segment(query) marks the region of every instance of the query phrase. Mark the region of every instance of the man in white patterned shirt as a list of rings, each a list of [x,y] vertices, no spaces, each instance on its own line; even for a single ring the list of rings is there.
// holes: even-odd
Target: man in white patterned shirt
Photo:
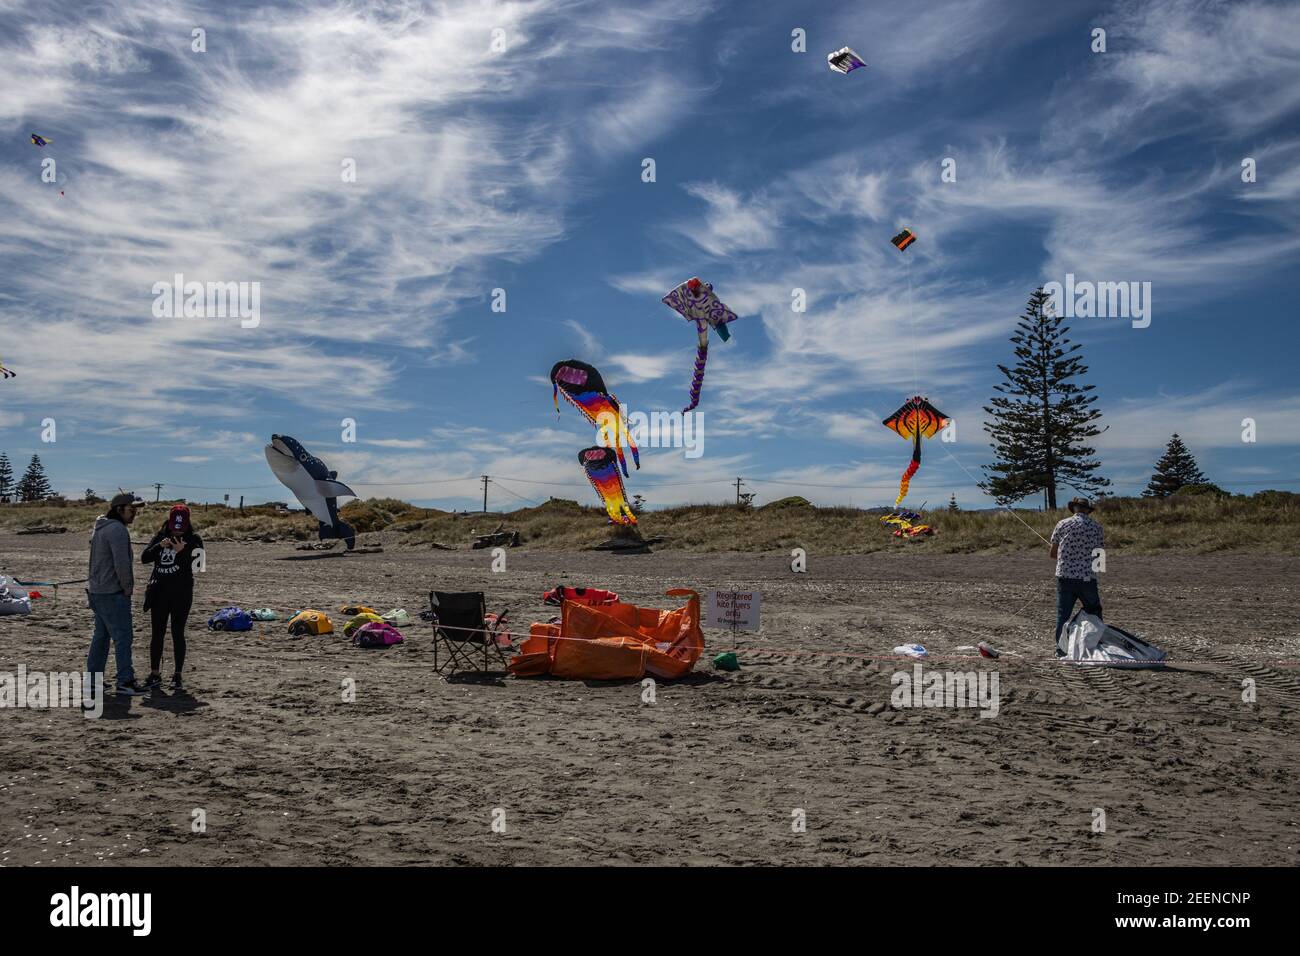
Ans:
[[[1071,513],[1071,517],[1058,522],[1051,535],[1051,557],[1056,560],[1057,602],[1058,617],[1055,637],[1058,642],[1063,627],[1072,615],[1076,600],[1080,602],[1085,612],[1101,617],[1102,609],[1096,576],[1093,567],[1097,554],[1104,546],[1104,534],[1101,525],[1090,517],[1093,507],[1087,499],[1075,497],[1066,506]]]

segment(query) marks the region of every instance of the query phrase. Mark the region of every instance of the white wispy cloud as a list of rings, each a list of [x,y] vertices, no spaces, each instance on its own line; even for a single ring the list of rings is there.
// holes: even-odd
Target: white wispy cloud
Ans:
[[[775,209],[761,196],[753,195],[742,197],[737,191],[715,182],[687,184],[684,189],[705,205],[689,221],[678,224],[679,231],[710,254],[721,257],[739,253],[772,248],[775,244],[779,222]]]
[[[1300,87],[1293,81],[1300,53],[1300,25],[1290,4],[1249,0],[1232,3],[1204,3],[1193,0],[1153,0],[1139,4],[1117,4],[1095,21],[1107,30],[1107,51],[1087,58],[1087,82],[1073,81],[1059,85],[1047,139],[1061,149],[1072,149],[1098,136],[1131,149],[1198,128],[1217,136],[1242,137],[1280,119],[1300,105]]]
[[[54,26],[36,14],[14,17],[0,48],[1,126],[33,116],[57,117],[39,130],[54,140],[42,155],[57,160],[62,199],[27,170],[0,170],[0,256],[9,278],[0,319],[32,343],[23,364],[44,371],[23,397],[45,409],[74,408],[86,418],[149,409],[160,415],[207,414],[203,392],[238,394],[249,404],[271,393],[291,402],[304,398],[301,382],[328,368],[331,401],[374,408],[401,407],[392,361],[355,353],[356,343],[387,343],[446,362],[466,361],[473,345],[445,339],[445,318],[457,305],[486,295],[493,261],[523,261],[566,235],[566,206],[589,132],[537,115],[522,120],[509,111],[548,97],[570,96],[580,108],[585,92],[557,48],[557,19],[598,10],[566,0],[456,0],[444,4],[248,7],[237,18],[212,20],[186,3],[109,4],[81,9],[74,21]],[[151,316],[152,286],[179,273],[188,280],[259,282],[262,324],[251,330],[217,320],[157,320]],[[622,101],[617,90],[586,91],[608,106],[606,138],[626,148],[662,128],[677,88],[629,82]],[[676,6],[662,3],[644,12],[607,16],[581,39],[587,55],[597,57],[655,47],[672,34]],[[161,364],[185,356],[184,394],[156,373]],[[189,25],[209,22],[206,54],[189,50]],[[504,30],[506,53],[490,50],[491,30]],[[535,80],[548,66],[559,70],[544,91]],[[355,182],[344,182],[345,163],[355,163]]]

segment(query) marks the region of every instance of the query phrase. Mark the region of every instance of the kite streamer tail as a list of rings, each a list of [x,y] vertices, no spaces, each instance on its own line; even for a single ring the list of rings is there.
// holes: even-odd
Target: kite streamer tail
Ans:
[[[629,477],[626,461],[623,449],[623,436],[627,434],[626,426],[622,419],[621,412],[616,408],[612,415],[612,435],[610,431],[610,416],[609,412],[603,412],[597,417],[598,441],[603,447],[609,447],[613,449],[616,455],[618,465],[624,477]]]
[[[553,384],[553,400],[557,413],[557,419],[560,411],[558,405],[558,383]],[[566,395],[567,398],[567,392]]]
[[[598,477],[588,471],[588,479],[592,486],[600,497],[610,519],[613,523],[627,525],[636,525],[636,519],[626,500],[624,487],[615,470],[612,475],[606,473]]]
[[[691,400],[689,405],[683,409],[683,414],[698,407],[707,358],[708,346],[706,341],[697,346],[697,353],[690,393]]]
[[[639,470],[639,451],[635,443],[631,431],[622,419],[620,408],[620,420],[627,442],[629,448],[632,453],[635,467]]]
[[[632,453],[635,467],[639,470],[639,452],[623,414],[623,408],[617,397],[610,394],[614,411],[614,424],[615,432],[610,443],[615,449],[622,472],[625,477],[630,477],[626,464],[623,448],[624,440]]]
[[[907,495],[910,482],[912,478],[919,468],[919,460],[914,459],[905,471],[900,481],[899,492],[895,502],[896,509]]]
[[[895,509],[899,506],[907,494],[911,479],[918,470],[921,460],[921,432],[917,430],[914,436],[914,445],[912,458],[900,481],[899,493],[895,503]]]
[[[635,516],[631,511],[625,499],[620,498],[617,504],[611,502],[607,502],[607,512],[614,523],[625,525],[636,525],[637,522]]]

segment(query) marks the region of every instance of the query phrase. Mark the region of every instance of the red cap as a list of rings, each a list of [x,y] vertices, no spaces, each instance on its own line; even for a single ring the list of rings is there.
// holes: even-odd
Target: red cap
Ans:
[[[191,528],[191,518],[190,509],[182,504],[177,504],[170,509],[168,520],[168,529],[174,533],[188,532]]]

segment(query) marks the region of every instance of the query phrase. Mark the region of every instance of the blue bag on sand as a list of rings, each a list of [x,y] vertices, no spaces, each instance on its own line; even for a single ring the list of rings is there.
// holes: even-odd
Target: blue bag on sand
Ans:
[[[238,607],[223,607],[213,614],[206,624],[209,629],[219,631],[252,631],[252,618],[249,613]]]

